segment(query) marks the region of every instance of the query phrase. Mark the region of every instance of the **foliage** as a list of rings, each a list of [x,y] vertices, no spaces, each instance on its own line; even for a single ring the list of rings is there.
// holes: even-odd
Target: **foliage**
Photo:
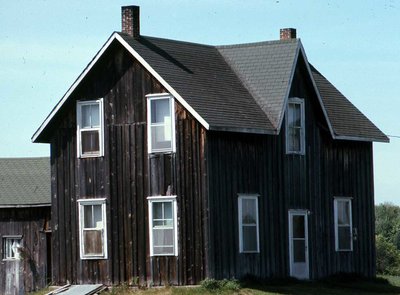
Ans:
[[[239,281],[235,280],[228,280],[226,279],[222,280],[218,280],[206,278],[206,279],[201,282],[201,288],[208,291],[236,291],[240,290],[240,286]]]
[[[394,245],[400,251],[400,207],[390,203],[384,203],[379,205],[375,206],[376,224],[376,233]]]
[[[376,260],[376,265],[377,273],[381,274],[390,275],[400,275],[400,252],[393,243],[390,242],[381,235],[376,235],[376,251],[377,255]]]

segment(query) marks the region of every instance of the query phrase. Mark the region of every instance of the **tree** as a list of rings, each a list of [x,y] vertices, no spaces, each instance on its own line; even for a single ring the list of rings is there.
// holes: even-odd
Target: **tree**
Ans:
[[[391,203],[384,203],[379,205],[375,206],[376,220],[375,224],[376,226],[376,234],[379,235],[387,241],[392,243],[400,251],[400,207],[395,205]]]

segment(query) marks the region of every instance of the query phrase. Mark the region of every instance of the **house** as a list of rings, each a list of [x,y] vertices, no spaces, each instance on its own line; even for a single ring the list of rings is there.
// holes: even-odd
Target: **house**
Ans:
[[[123,282],[154,285],[173,284],[180,285],[195,284],[205,278],[239,278],[249,275],[260,277],[296,277],[302,279],[316,279],[340,272],[356,273],[371,277],[375,274],[373,163],[372,142],[387,142],[388,138],[353,105],[319,72],[308,61],[303,46],[294,29],[282,29],[280,40],[227,46],[211,46],[139,35],[139,6],[122,7],[122,32],[114,32],[34,134],[31,141],[51,144],[53,257],[52,273],[54,282],[117,284]]]
[[[50,159],[46,158],[0,158],[0,233],[1,245],[0,278],[0,294],[22,294],[42,288],[50,282],[51,249],[50,212],[51,199],[50,192]]]

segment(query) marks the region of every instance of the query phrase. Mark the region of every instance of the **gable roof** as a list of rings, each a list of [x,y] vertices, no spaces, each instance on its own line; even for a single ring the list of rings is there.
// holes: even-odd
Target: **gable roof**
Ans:
[[[41,135],[53,118],[85,76],[110,45],[114,42],[120,42],[175,98],[208,130],[218,130],[255,133],[278,134],[281,126],[294,72],[300,52],[308,64],[303,48],[299,39],[284,40],[224,46],[214,46],[143,36],[136,39],[124,34],[115,32],[109,39],[49,115],[32,137],[32,142],[48,142]],[[333,138],[366,141],[388,141],[387,137],[367,119],[363,121],[364,130],[360,132],[348,127],[358,122],[354,118],[366,118],[352,104],[344,103],[343,99],[348,102],[340,92],[326,92],[326,84],[308,68],[310,76]],[[340,119],[333,118],[340,113]],[[329,117],[326,105],[329,109]]]
[[[336,139],[372,141],[387,142],[389,141],[388,137],[382,132],[362,113],[338,90],[318,71],[311,65],[311,70],[313,78],[316,84],[322,99],[330,122],[334,131]]]
[[[51,201],[50,184],[50,159],[47,157],[43,157],[39,158],[0,158],[0,208],[9,207],[25,207],[50,206]]]

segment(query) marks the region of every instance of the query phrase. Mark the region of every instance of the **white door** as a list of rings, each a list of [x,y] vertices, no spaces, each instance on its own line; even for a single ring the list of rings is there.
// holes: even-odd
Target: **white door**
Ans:
[[[308,244],[308,229],[307,210],[289,210],[289,249],[290,271],[290,276],[300,279],[309,279],[309,267]]]

